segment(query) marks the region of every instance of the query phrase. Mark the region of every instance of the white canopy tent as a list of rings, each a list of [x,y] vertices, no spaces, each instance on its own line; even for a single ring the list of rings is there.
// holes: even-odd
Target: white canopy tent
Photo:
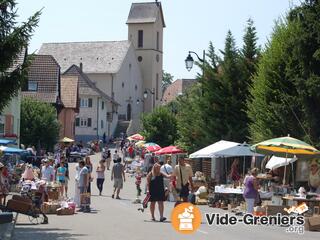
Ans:
[[[217,142],[189,155],[189,158],[211,158],[211,177],[215,178],[217,173],[216,169],[219,165],[219,163],[216,163],[216,158],[242,157],[251,156],[263,156],[263,155],[255,153],[250,150],[250,145],[243,143],[243,144],[235,142],[221,140]],[[245,172],[245,159],[243,162],[243,175]],[[226,173],[227,172],[227,168],[225,168]]]
[[[239,143],[221,140],[215,143],[197,151],[189,155],[189,158],[212,158],[217,157],[215,153],[239,145]]]
[[[289,164],[294,162],[298,159],[296,157],[292,158],[284,158],[280,157],[272,156],[270,160],[267,163],[265,167],[265,168],[273,170],[274,169],[284,166],[289,165]]]
[[[211,145],[197,151],[197,152],[190,154],[189,158],[208,158],[227,157],[231,157],[252,156],[263,156],[263,155],[255,153],[250,150],[250,145],[249,145],[245,143],[242,144],[234,142],[222,140]]]

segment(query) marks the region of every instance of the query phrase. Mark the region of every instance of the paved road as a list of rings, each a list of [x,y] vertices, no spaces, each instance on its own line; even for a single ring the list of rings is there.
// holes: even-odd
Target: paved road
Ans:
[[[70,239],[103,240],[107,239],[128,240],[135,240],[150,239],[154,240],[189,239],[255,239],[289,240],[302,239],[306,240],[319,239],[320,233],[310,232],[306,232],[303,236],[291,233],[291,234],[285,232],[285,228],[279,227],[266,227],[258,226],[248,227],[243,225],[239,225],[231,227],[209,227],[204,219],[199,230],[195,233],[191,235],[182,235],[174,231],[169,221],[164,223],[150,221],[150,215],[148,211],[143,213],[137,211],[138,205],[133,204],[132,201],[135,197],[135,191],[134,178],[127,176],[127,181],[121,194],[122,200],[116,200],[111,198],[112,188],[112,184],[110,180],[110,171],[108,171],[104,188],[103,196],[97,196],[98,192],[94,183],[92,187],[93,191],[92,201],[93,213],[78,213],[72,216],[63,216],[49,215],[49,225],[30,225],[28,219],[22,215],[19,216],[14,235],[14,239],[18,240],[22,239],[27,240],[53,240]],[[200,206],[201,212],[218,213],[225,213],[225,211],[204,206]],[[165,216],[170,217],[170,213],[173,208],[173,203],[166,203],[165,208]],[[100,154],[91,157],[95,167],[99,159]],[[74,176],[75,164],[70,164],[70,176]],[[74,193],[74,181],[69,182],[70,193]]]

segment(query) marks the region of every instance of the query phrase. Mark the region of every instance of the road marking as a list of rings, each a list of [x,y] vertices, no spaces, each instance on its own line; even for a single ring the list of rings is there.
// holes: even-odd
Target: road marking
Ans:
[[[209,233],[201,230],[199,230],[197,231],[204,234],[208,234]]]

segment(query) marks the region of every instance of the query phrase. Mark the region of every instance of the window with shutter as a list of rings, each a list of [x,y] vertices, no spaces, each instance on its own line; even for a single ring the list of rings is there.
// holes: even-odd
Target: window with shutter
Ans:
[[[91,120],[92,122],[91,118],[88,118],[87,123],[87,127],[91,127]]]
[[[92,99],[90,97],[88,100],[88,107],[91,108],[92,106]]]

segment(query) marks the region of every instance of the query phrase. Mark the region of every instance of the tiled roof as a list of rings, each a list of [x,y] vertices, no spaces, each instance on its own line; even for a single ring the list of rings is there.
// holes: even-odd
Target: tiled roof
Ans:
[[[61,71],[63,72],[67,70],[72,64],[79,65],[81,62],[83,65],[83,72],[88,73],[117,73],[121,67],[122,63],[126,56],[131,43],[127,40],[123,41],[108,41],[86,42],[76,42],[54,43],[43,43],[39,51],[39,54],[48,54],[53,56],[61,66]]]
[[[79,92],[80,95],[88,95],[95,96],[99,96],[98,92],[97,92],[91,88],[89,87],[80,87]]]
[[[19,53],[17,57],[14,61],[12,65],[12,66],[6,71],[10,73],[12,72],[22,65],[24,62],[27,52],[27,51],[24,47],[20,53]]]
[[[76,76],[62,76],[61,79],[61,100],[65,108],[77,108],[78,94],[78,77]]]
[[[78,76],[79,78],[79,88],[80,86],[79,92],[80,94],[93,95],[100,96],[116,105],[121,105],[118,103],[105,93],[97,87],[96,87],[95,83],[91,81],[89,77],[77,66],[75,65],[73,65],[63,73],[63,76]]]
[[[182,92],[183,94],[186,90],[187,89],[193,85],[195,82],[196,84],[196,79],[182,79]]]
[[[141,23],[152,23],[156,21],[159,12],[161,14],[161,18],[163,23],[163,27],[165,27],[165,24],[162,9],[161,4],[159,1],[158,3],[154,2],[148,2],[144,3],[132,3],[128,18],[126,23],[128,24]]]
[[[37,92],[31,91],[22,91],[22,96],[32,96],[38,100],[46,102],[55,103],[56,99],[59,94],[58,87],[59,87],[60,69],[59,65],[52,56],[48,55],[34,55],[31,61],[31,64],[28,69],[28,82],[37,82]]]
[[[21,92],[21,96],[24,98],[29,97],[33,98],[42,102],[51,103],[56,103],[57,101],[57,97],[55,93],[46,93],[32,92],[28,92],[24,91],[26,92]]]
[[[163,95],[163,99],[162,97],[164,103],[168,103],[170,102],[180,95],[185,93],[185,91],[195,83],[196,83],[196,80],[194,79],[177,79],[177,80],[172,83],[172,84],[168,86]]]
[[[28,81],[34,81],[38,83],[38,92],[57,92],[59,79],[60,69],[59,65],[52,56],[48,55],[34,55],[28,70]]]

